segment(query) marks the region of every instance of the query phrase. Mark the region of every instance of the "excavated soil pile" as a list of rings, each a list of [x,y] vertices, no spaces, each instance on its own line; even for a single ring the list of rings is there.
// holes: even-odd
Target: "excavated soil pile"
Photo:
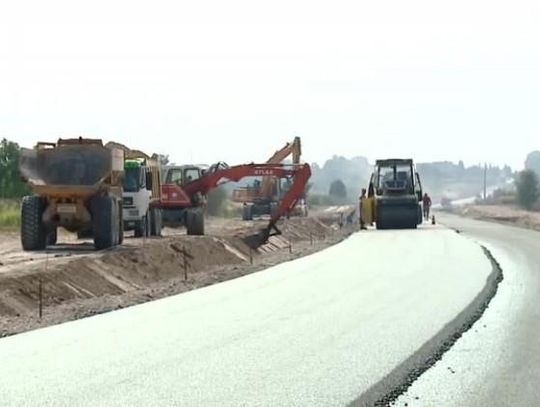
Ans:
[[[536,230],[540,230],[540,212],[536,212],[528,211],[510,206],[496,205],[472,205],[458,211],[458,214],[477,219],[503,223]]]
[[[209,236],[189,237],[180,236],[175,238],[150,240],[141,248],[121,248],[109,251],[100,256],[78,258],[66,264],[56,264],[42,270],[13,277],[0,277],[0,315],[8,315],[15,316],[35,311],[39,293],[39,279],[42,283],[42,292],[47,294],[43,297],[43,306],[58,304],[75,299],[98,297],[104,295],[115,295],[146,288],[153,283],[184,276],[184,261],[187,266],[188,275],[202,271],[210,264],[236,264],[244,261],[240,256],[227,249],[222,241]],[[184,250],[186,255],[184,260]]]
[[[245,235],[258,230],[256,224],[246,230],[212,236],[193,236],[177,235],[147,240],[137,246],[128,245],[105,251],[78,256],[55,259],[54,251],[48,262],[30,263],[22,270],[0,272],[0,337],[11,334],[104,312],[190,290],[234,278],[320,250],[341,240],[352,232],[354,228],[342,229],[332,224],[336,217],[323,220],[315,218],[293,218],[281,225],[282,235],[271,237],[268,243],[253,251],[245,242]],[[43,317],[39,318],[40,286]]]

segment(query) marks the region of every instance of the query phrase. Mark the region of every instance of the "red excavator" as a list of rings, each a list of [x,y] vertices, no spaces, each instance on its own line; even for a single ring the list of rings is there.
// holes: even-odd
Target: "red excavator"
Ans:
[[[290,182],[290,186],[271,215],[270,221],[266,228],[261,231],[258,244],[265,243],[271,235],[281,234],[276,225],[278,220],[292,211],[297,203],[303,196],[306,185],[311,175],[311,170],[309,164],[248,164],[229,167],[224,163],[216,163],[206,170],[196,166],[168,167],[164,172],[160,207],[163,209],[163,218],[165,223],[181,224],[186,225],[188,235],[204,235],[204,214],[203,209],[206,202],[206,195],[212,189],[226,182],[237,182],[246,177],[262,177],[285,178]]]
[[[235,202],[243,203],[242,220],[252,220],[254,216],[269,215],[277,208],[282,197],[286,192],[287,184],[282,185],[281,180],[270,176],[263,176],[260,180],[256,180],[253,184],[245,187],[236,188],[233,192],[232,200]],[[292,155],[292,164],[300,164],[301,152],[301,138],[296,136],[292,142],[286,143],[284,147],[274,153],[265,164],[279,164],[284,161],[287,157]],[[303,196],[291,215],[307,216],[307,209]]]

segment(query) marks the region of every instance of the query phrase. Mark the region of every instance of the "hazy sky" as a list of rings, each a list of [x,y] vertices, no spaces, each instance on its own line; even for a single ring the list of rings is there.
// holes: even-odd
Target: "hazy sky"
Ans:
[[[303,137],[305,160],[321,162],[333,154],[366,156],[370,159],[387,156],[411,156],[421,161],[462,159],[468,164],[486,161],[520,168],[528,151],[540,148],[540,2],[536,1],[326,1],[146,1],[49,1],[4,1],[0,7],[0,135],[31,147],[36,141],[82,135],[118,141],[146,151],[169,153],[176,163],[226,161],[232,163],[263,160],[295,135]]]

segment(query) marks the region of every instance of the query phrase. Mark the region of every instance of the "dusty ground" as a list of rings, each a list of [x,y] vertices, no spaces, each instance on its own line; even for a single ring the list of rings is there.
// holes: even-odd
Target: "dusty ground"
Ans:
[[[183,230],[165,229],[163,238],[139,239],[127,237],[124,245],[114,249],[95,252],[91,241],[78,241],[69,234],[60,234],[58,245],[41,253],[21,251],[18,233],[12,232],[0,234],[0,337],[112,310],[186,291],[234,278],[316,251],[341,240],[354,230],[352,226],[341,228],[336,224],[339,217],[331,211],[323,215],[289,219],[281,224],[283,235],[274,237],[265,245],[254,251],[245,244],[244,237],[266,225],[266,221],[243,222],[239,220],[212,218],[207,221],[207,236],[196,237],[186,236]],[[40,283],[41,287],[42,318],[39,317]]]
[[[475,219],[498,222],[536,230],[540,230],[540,212],[535,212],[527,211],[508,205],[472,205],[461,208],[456,208],[451,212]]]

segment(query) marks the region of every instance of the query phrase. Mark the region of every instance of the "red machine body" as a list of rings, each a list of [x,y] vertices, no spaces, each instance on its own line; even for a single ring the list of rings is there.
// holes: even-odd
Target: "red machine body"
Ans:
[[[268,226],[264,229],[262,238],[264,242],[272,235],[281,233],[276,226],[277,221],[292,211],[299,199],[303,197],[305,188],[311,175],[311,170],[309,164],[247,164],[230,167],[223,163],[219,163],[212,166],[199,178],[180,185],[175,183],[162,184],[161,207],[171,209],[186,209],[203,206],[205,201],[205,197],[209,191],[225,182],[236,182],[246,177],[266,177],[289,178],[291,183],[289,188],[281,200],[276,210],[272,213]]]

